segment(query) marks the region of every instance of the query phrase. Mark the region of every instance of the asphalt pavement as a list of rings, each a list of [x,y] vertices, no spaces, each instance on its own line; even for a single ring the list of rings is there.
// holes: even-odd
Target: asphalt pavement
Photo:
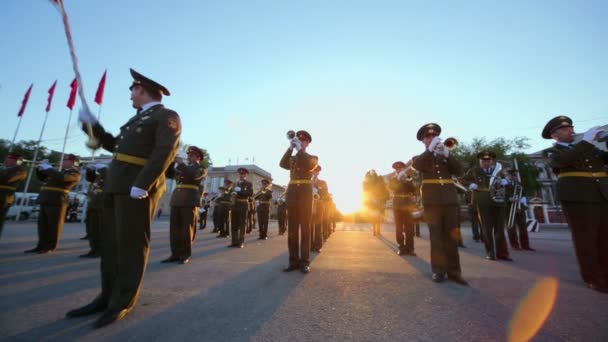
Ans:
[[[23,254],[24,250],[34,247],[36,242],[36,222],[7,222],[0,243],[0,340],[21,341],[53,340],[130,341],[489,341],[513,341],[528,337],[535,341],[608,341],[608,295],[588,290],[580,278],[569,231],[565,228],[554,228],[531,234],[531,243],[537,252],[511,251],[515,262],[487,261],[482,245],[472,241],[469,226],[462,226],[467,248],[460,250],[463,275],[470,283],[470,288],[449,282],[437,284],[430,280],[428,229],[422,225],[422,237],[415,239],[417,257],[397,255],[394,231],[390,225],[384,225],[382,237],[373,237],[368,224],[340,223],[319,254],[313,253],[310,274],[281,272],[288,261],[286,236],[277,236],[276,222],[271,222],[270,239],[257,241],[257,230],[248,236],[244,249],[226,248],[230,239],[217,238],[209,230],[199,230],[190,265],[160,264],[161,260],[169,256],[168,220],[164,217],[155,222],[152,231],[151,253],[142,293],[134,310],[124,319],[104,328],[94,330],[91,326],[97,316],[67,319],[65,313],[92,300],[99,291],[99,259],[82,259],[77,256],[88,251],[88,242],[80,239],[84,234],[84,223],[66,223],[58,251],[45,255]]]

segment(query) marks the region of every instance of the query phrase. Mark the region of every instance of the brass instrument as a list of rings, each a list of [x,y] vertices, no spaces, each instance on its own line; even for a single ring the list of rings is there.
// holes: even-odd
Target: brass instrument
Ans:
[[[455,187],[461,190],[466,193],[471,192],[471,190],[470,190],[461,184],[457,177],[453,176],[455,177],[452,177],[453,183]]]
[[[294,130],[289,130],[286,134],[287,139],[291,142],[292,146],[293,144],[298,152],[301,148],[301,144],[300,140],[296,137],[296,134]]]
[[[257,197],[263,194],[265,194],[269,191],[272,191],[267,187],[262,189],[261,189],[252,196],[252,197],[254,200],[258,198]]]
[[[500,179],[498,176],[502,170],[502,163],[497,162],[494,170],[490,178],[489,184],[489,188],[490,198],[496,203],[504,203],[506,194],[505,193],[505,188],[500,185]]]
[[[519,182],[515,182],[512,200],[510,206],[507,224],[507,229],[511,229],[514,228],[515,222],[515,217],[518,210],[520,210],[521,203],[520,202],[522,195],[523,191],[523,187]]]
[[[457,139],[453,137],[448,137],[443,143],[444,146],[450,151],[451,151],[457,148],[459,144],[458,140]]]

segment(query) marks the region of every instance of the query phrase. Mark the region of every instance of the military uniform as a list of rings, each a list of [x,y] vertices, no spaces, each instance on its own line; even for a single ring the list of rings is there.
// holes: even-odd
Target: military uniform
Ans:
[[[207,175],[207,169],[199,163],[192,163],[188,165],[184,163],[176,163],[175,167],[169,167],[165,173],[168,178],[175,179],[177,184],[170,201],[171,210],[170,215],[170,238],[171,254],[168,259],[163,260],[163,262],[169,262],[178,261],[183,264],[188,262],[191,255],[191,245],[195,234],[201,196],[201,190],[200,183]],[[191,147],[187,154],[194,153],[193,147]]]
[[[462,284],[467,284],[461,277],[461,270],[457,245],[457,212],[459,207],[457,194],[452,177],[461,175],[462,171],[460,162],[451,155],[437,155],[427,149],[420,155],[413,160],[413,167],[422,175],[422,201],[424,208],[424,216],[430,231],[431,257],[431,264],[434,282],[443,282],[445,273],[447,273],[448,278]],[[418,140],[421,141],[429,135],[439,136],[441,129],[438,124],[431,123],[420,128],[417,135]]]
[[[557,187],[557,195],[569,225],[573,240],[582,278],[590,288],[603,292],[608,292],[608,175],[606,167],[608,166],[608,152],[602,151],[589,142],[597,139],[585,133],[582,141],[570,146],[566,143],[557,142],[551,147],[543,151],[549,165],[558,176]],[[564,116],[560,116],[553,119],[546,125],[542,135],[546,139],[551,138],[553,133],[563,127],[572,127],[572,120]]]
[[[465,194],[465,202],[467,203],[467,207],[472,230],[473,238],[475,242],[479,242],[482,240],[482,236],[480,232],[480,225],[477,208],[476,204],[473,203],[472,191],[470,191]]]
[[[326,213],[326,203],[329,197],[328,187],[326,181],[317,178],[313,185],[313,189],[316,189],[316,193],[318,196],[313,196],[313,215],[312,222],[313,226],[312,233],[313,231],[312,246],[312,251],[319,252],[321,251],[323,245],[324,235],[324,225]],[[320,165],[315,169],[320,171],[321,167]]]
[[[150,228],[159,200],[166,190],[165,172],[175,157],[178,149],[181,132],[181,124],[179,116],[176,112],[165,107],[159,102],[149,102],[121,127],[119,135],[115,136],[106,131],[98,121],[92,125],[93,135],[98,139],[102,147],[113,154],[113,159],[109,167],[104,186],[104,227],[102,235],[102,257],[101,261],[102,287],[101,294],[90,304],[85,307],[68,312],[68,316],[72,317],[87,314],[107,308],[105,312],[95,323],[95,327],[101,327],[122,318],[132,310],[139,296],[144,274],[148,260],[150,243]],[[166,88],[131,69],[131,74],[134,80],[131,88],[140,87],[150,94],[170,95]],[[83,124],[83,130],[87,133],[87,129]]]
[[[287,229],[286,223],[287,221],[287,208],[286,201],[282,199],[278,199],[276,203],[277,207],[277,213],[278,225],[279,235],[283,235]]]
[[[506,197],[509,203],[508,209],[514,207],[515,209],[513,225],[512,227],[507,227],[507,231],[510,244],[513,249],[520,249],[531,250],[529,240],[526,224],[526,220],[525,209],[520,206],[517,209],[520,198],[518,197],[514,197],[515,193],[515,186],[522,186],[521,183],[514,179],[511,179],[505,189]],[[506,210],[506,214],[509,214],[510,210]]]
[[[17,164],[17,165],[10,167],[4,167],[0,168],[0,237],[1,237],[5,220],[9,209],[15,201],[15,192],[20,182],[27,177],[27,171],[22,166]],[[11,153],[6,157],[18,160],[22,158],[19,155]]]
[[[393,193],[393,199],[392,203],[394,216],[396,237],[396,241],[399,247],[399,255],[415,255],[414,250],[414,235],[415,221],[411,214],[412,209],[416,206],[416,187],[412,179],[393,177],[389,179],[388,186],[389,190]],[[393,165],[393,169],[397,170],[406,167],[405,163],[396,161]]]
[[[268,233],[268,229],[270,210],[270,206],[272,199],[272,190],[267,187],[271,183],[268,181],[263,182],[264,189],[258,194],[253,198],[258,201],[257,211],[259,228],[259,239],[267,239]]]
[[[55,250],[61,237],[67,209],[69,202],[69,192],[77,185],[81,178],[79,170],[75,167],[60,171],[50,168],[44,170],[36,169],[37,176],[43,183],[37,201],[40,205],[40,210],[38,218],[38,242],[35,248],[25,252],[33,252],[44,253],[51,252]]]
[[[249,200],[253,194],[253,187],[252,183],[246,180],[237,181],[234,189],[236,196],[232,211],[232,244],[228,247],[238,247],[242,248],[244,244],[246,231],[246,222],[249,205]],[[243,168],[239,168],[238,173],[249,173],[247,169]],[[240,188],[238,192],[236,188]]]
[[[81,255],[81,257],[96,257],[100,256],[101,246],[101,231],[103,228],[103,191],[105,179],[107,172],[107,167],[101,167],[87,168],[85,175],[89,184],[86,226],[90,250],[87,254]]]
[[[215,199],[216,205],[214,211],[217,211],[217,218],[219,226],[219,232],[218,237],[225,237],[229,236],[230,228],[231,217],[232,203],[232,187],[225,187],[221,191],[220,195]],[[232,185],[232,181],[228,184]]]
[[[311,227],[312,209],[312,184],[311,179],[313,170],[317,164],[317,157],[300,150],[292,157],[293,149],[290,147],[284,154],[280,161],[280,167],[290,171],[290,181],[287,190],[288,232],[289,265],[284,271],[290,271],[299,268],[304,272],[308,272],[310,261],[311,235],[310,231]],[[296,135],[301,139],[306,139],[310,142],[310,135],[304,131],[299,131]]]
[[[201,208],[204,209],[200,211],[199,219],[200,227],[199,229],[202,230],[206,228],[208,214],[210,209],[210,205],[211,201],[207,198],[207,193],[204,193],[204,197],[201,200]]]
[[[247,233],[251,233],[254,228],[255,230],[256,217],[255,219],[256,210],[256,206],[254,200],[250,197],[248,200],[248,204],[246,224],[247,229],[246,230]]]
[[[483,232],[486,253],[489,260],[493,260],[497,258],[503,260],[511,260],[504,232],[505,220],[505,204],[504,200],[506,196],[503,193],[502,200],[495,200],[498,198],[492,198],[490,191],[490,178],[495,169],[494,166],[484,170],[480,167],[474,167],[468,171],[465,177],[466,182],[477,184],[477,189],[473,189],[473,202],[476,206],[479,214],[479,218]],[[481,152],[477,155],[479,159],[495,159],[493,152]],[[494,187],[502,187],[500,184],[502,174],[498,174]]]

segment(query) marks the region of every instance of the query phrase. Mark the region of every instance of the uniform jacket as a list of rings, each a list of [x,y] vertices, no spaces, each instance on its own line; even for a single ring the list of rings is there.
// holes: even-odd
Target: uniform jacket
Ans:
[[[389,190],[393,193],[393,210],[404,210],[410,208],[416,204],[416,194],[417,190],[415,185],[412,180],[400,180],[395,177],[389,178],[388,186]]]
[[[226,209],[230,209],[233,201],[232,200],[232,192],[233,194],[232,188],[228,190],[224,190],[223,192],[219,194],[215,200],[216,204],[220,206],[221,208]]]
[[[284,169],[290,170],[290,180],[310,180],[312,176],[312,170],[316,167],[318,158],[305,152],[298,151],[294,156],[291,155],[293,150],[288,149],[283,156],[280,162],[280,166]]]
[[[478,189],[473,191],[472,202],[475,205],[482,207],[504,207],[505,203],[503,202],[501,203],[493,201],[491,198],[489,190],[489,184],[491,176],[495,169],[496,168],[490,168],[488,173],[484,172],[486,171],[480,167],[474,167],[468,170],[464,178],[466,184],[474,183],[478,185]],[[502,171],[497,174],[498,179],[502,178]],[[505,197],[506,200],[508,197]]]
[[[598,202],[602,200],[608,200],[608,177],[559,177],[559,175],[568,172],[606,172],[606,168],[608,164],[608,153],[600,150],[592,144],[585,141],[581,141],[572,148],[557,144],[543,151],[548,164],[558,176],[557,187],[557,196],[560,201],[579,202]]]
[[[240,187],[240,191],[235,191],[236,195],[236,200],[235,204],[244,204],[248,206],[248,203],[244,202],[246,199],[248,202],[249,198],[253,195],[253,187],[252,183],[246,180],[242,181],[238,180],[240,181],[236,181],[233,189],[237,187]]]
[[[178,164],[177,169],[169,167],[165,173],[168,178],[175,179],[177,184],[171,198],[170,205],[174,207],[199,207],[202,194],[202,190],[200,184],[203,179],[207,176],[207,170],[202,164],[192,164],[188,165],[181,163],[183,164]],[[197,189],[189,187],[189,186],[193,186]]]
[[[272,201],[272,192],[273,191],[268,188],[266,188],[256,196],[255,197],[254,199],[259,201],[258,209],[262,208],[266,210],[268,210],[270,206],[270,201]]]
[[[15,200],[15,192],[20,181],[24,180],[27,176],[27,173],[25,169],[19,165],[13,167],[3,168],[0,169],[0,207],[4,207],[9,206],[13,204]]]
[[[458,201],[456,189],[453,184],[425,184],[424,180],[436,179],[451,180],[453,176],[459,176],[462,172],[462,167],[459,161],[451,155],[447,158],[440,156],[433,156],[435,154],[426,150],[414,160],[413,167],[421,174],[423,181],[421,192],[423,205],[457,205]]]
[[[36,170],[37,177],[43,182],[43,184],[37,200],[39,204],[46,205],[55,205],[57,206],[69,203],[69,191],[77,185],[81,178],[79,170],[75,167],[59,171],[52,168],[45,170]],[[63,189],[66,191],[59,191],[59,189]]]
[[[99,209],[103,208],[103,193],[105,178],[107,174],[107,167],[105,168],[101,168],[97,170],[93,169],[87,169],[85,175],[86,179],[89,183],[88,200],[89,200],[88,204],[89,208],[95,209]]]
[[[165,178],[164,173],[174,159],[177,152],[181,130],[180,118],[177,113],[159,104],[137,114],[121,126],[119,135],[115,137],[111,134],[106,132],[102,126],[98,123],[93,126],[93,133],[100,140],[102,147],[110,152],[124,154],[145,159],[144,166],[114,159],[109,168],[104,189],[106,193],[129,194],[132,186],[147,190],[151,195],[159,191],[165,192]]]

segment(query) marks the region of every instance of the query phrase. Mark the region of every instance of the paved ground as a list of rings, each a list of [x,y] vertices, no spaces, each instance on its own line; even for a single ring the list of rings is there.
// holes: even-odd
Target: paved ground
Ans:
[[[0,241],[0,340],[46,340],[223,341],[496,341],[516,340],[512,334],[541,326],[533,341],[608,341],[608,296],[588,290],[580,280],[569,233],[566,229],[548,229],[532,235],[532,244],[538,252],[513,252],[514,263],[485,261],[482,246],[471,241],[468,227],[464,227],[468,248],[460,250],[463,273],[472,287],[462,287],[453,283],[436,284],[430,281],[428,230],[422,226],[423,237],[415,240],[418,257],[399,257],[395,252],[394,231],[385,225],[382,238],[374,238],[366,224],[340,224],[336,232],[312,262],[310,274],[280,272],[287,262],[286,236],[276,236],[276,224],[271,225],[271,239],[261,242],[255,241],[255,230],[243,250],[227,249],[228,239],[216,239],[208,230],[200,231],[190,265],[160,264],[169,253],[167,220],[162,218],[153,227],[152,251],[141,297],[135,310],[124,319],[103,329],[93,330],[91,324],[95,318],[65,319],[64,315],[67,310],[86,304],[97,294],[99,286],[98,259],[86,260],[76,257],[88,250],[87,242],[79,239],[85,230],[82,224],[67,223],[58,251],[49,255],[33,255],[22,253],[35,245],[36,236],[34,223],[8,223]],[[548,286],[531,291],[544,278],[543,284],[557,284],[555,291]],[[544,306],[549,314],[547,320],[537,317]],[[513,322],[525,323],[512,329]]]

